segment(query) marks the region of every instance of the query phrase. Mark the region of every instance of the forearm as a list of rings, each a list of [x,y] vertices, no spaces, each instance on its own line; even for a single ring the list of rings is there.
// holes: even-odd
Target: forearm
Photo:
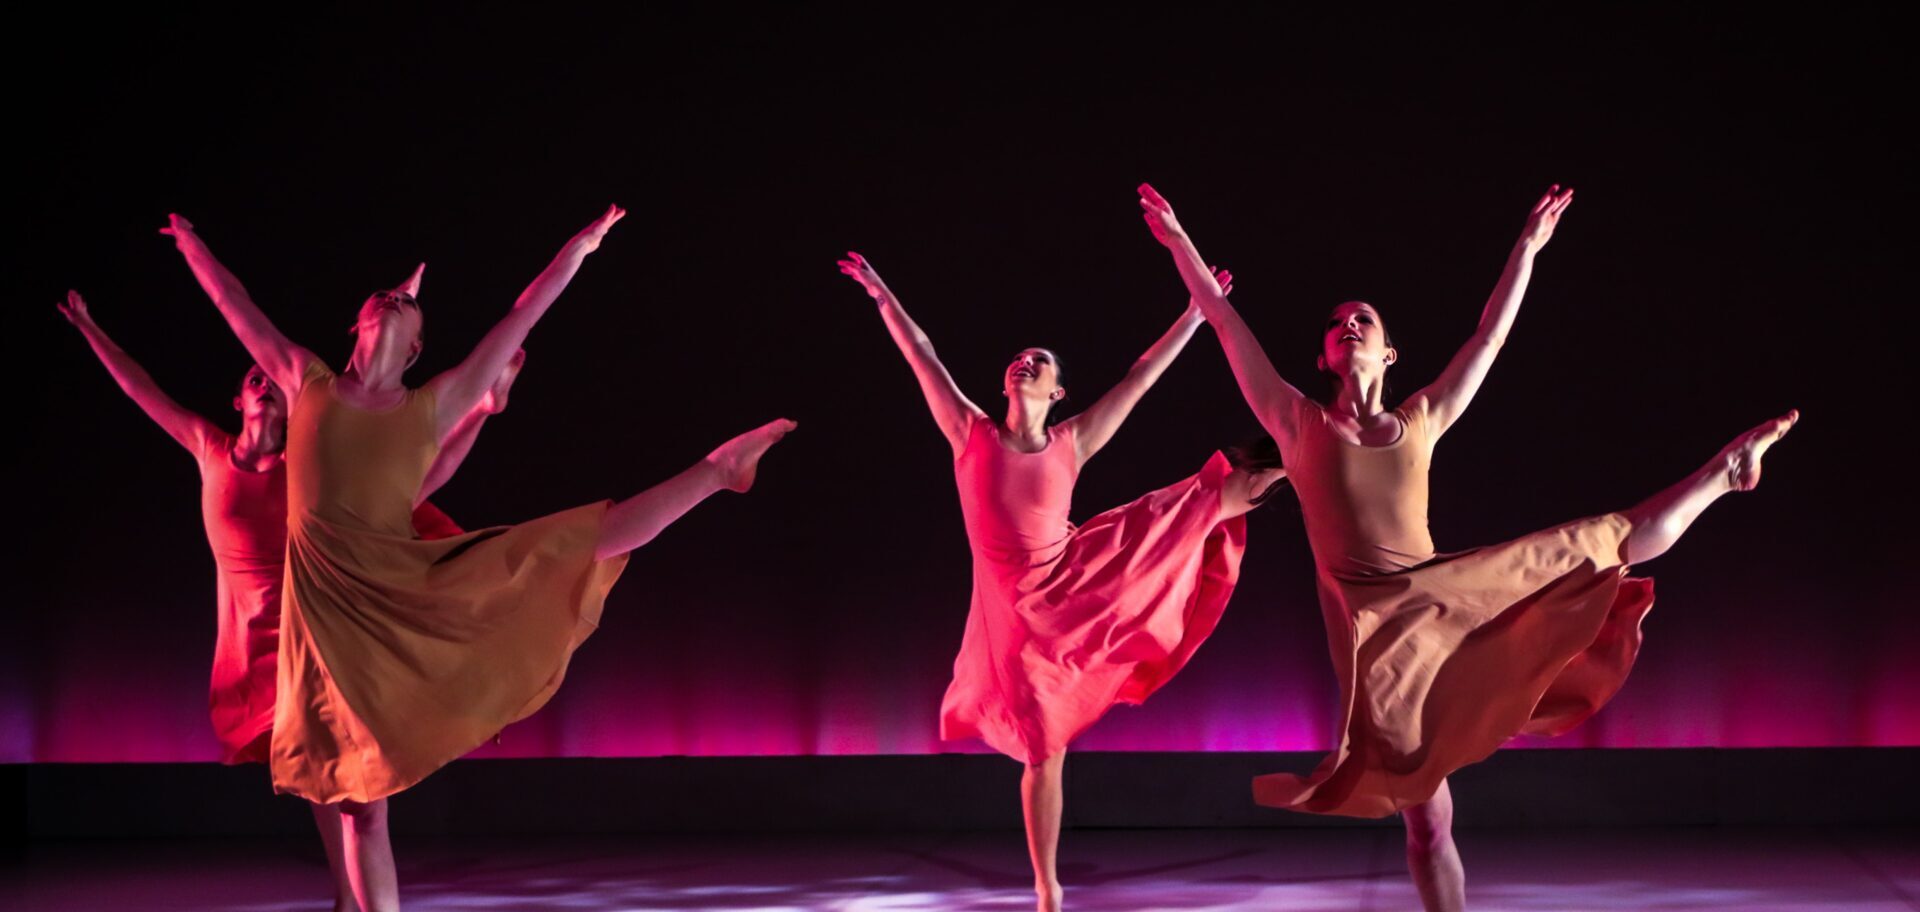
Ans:
[[[1199,327],[1204,321],[1197,310],[1190,308],[1128,369],[1127,381],[1149,386],[1154,383],[1183,351]]]
[[[177,239],[177,246],[198,282],[255,361],[291,393],[296,386],[298,365],[293,363],[292,347],[255,303],[237,278],[218,260],[198,237],[190,235]]]
[[[1177,270],[1192,300],[1196,303],[1207,320],[1212,322],[1216,311],[1226,304],[1226,299],[1216,279],[1189,236],[1182,231],[1173,234],[1168,247]]]
[[[475,408],[464,417],[444,442],[415,499],[416,506],[433,495],[450,480],[470,453],[482,426],[490,415],[484,408]]]
[[[94,353],[122,391],[152,419],[184,446],[193,447],[194,428],[199,419],[170,398],[158,385],[151,375],[97,326],[89,322],[78,326]]]
[[[1529,284],[1534,261],[1538,249],[1522,241],[1514,247],[1500,277],[1483,310],[1475,335],[1480,342],[1496,345],[1503,343],[1516,319],[1523,298]]]
[[[123,391],[136,400],[140,400],[145,393],[159,393],[159,389],[149,373],[121,348],[97,325],[88,324],[80,327],[80,331],[99,360]]]
[[[590,251],[588,246],[577,236],[568,242],[549,264],[521,294],[514,304],[514,311],[530,315],[532,321],[537,321],[566,288],[577,273]]]

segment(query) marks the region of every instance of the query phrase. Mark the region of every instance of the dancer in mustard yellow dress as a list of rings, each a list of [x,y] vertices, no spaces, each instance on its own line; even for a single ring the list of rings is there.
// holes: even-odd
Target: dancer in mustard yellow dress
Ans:
[[[216,567],[216,631],[209,694],[210,719],[225,764],[267,763],[275,704],[282,586],[284,579],[287,529],[285,396],[257,365],[243,376],[232,406],[242,415],[239,434],[228,434],[213,421],[181,406],[96,323],[83,296],[71,290],[59,311],[79,331],[117,384],[153,421],[194,456],[199,467],[203,523]],[[425,499],[449,479],[468,452],[486,418],[501,411],[524,358],[516,357],[479,406],[463,421],[437,459],[417,496],[412,522],[419,535],[428,539],[459,534],[461,529]],[[309,802],[334,881],[335,912],[357,911],[340,805]],[[418,269],[403,287],[417,293],[421,274]],[[385,830],[363,835],[384,841]]]
[[[717,490],[747,491],[765,451],[795,426],[781,419],[730,440],[684,472],[625,501],[594,503],[517,525],[426,541],[413,533],[412,502],[436,453],[517,352],[526,336],[625,211],[612,206],[568,244],[462,363],[413,389],[401,377],[421,349],[422,313],[413,295],[400,288],[370,295],[358,312],[352,358],[340,374],[280,334],[184,219],[173,215],[168,233],[246,348],[291,401],[287,444],[288,540],[271,763],[275,789],[341,807],[357,827],[384,828],[384,798],[410,786],[542,706],[560,684],[572,652],[595,628],[606,595],[630,553]],[[386,912],[399,906],[391,854],[361,860],[355,892],[365,912]]]

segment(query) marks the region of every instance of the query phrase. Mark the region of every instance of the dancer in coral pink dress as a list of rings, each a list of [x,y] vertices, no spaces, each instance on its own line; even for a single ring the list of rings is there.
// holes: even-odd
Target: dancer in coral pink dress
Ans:
[[[1138,704],[1171,679],[1212,631],[1234,587],[1245,535],[1243,514],[1285,476],[1276,464],[1236,468],[1217,452],[1197,474],[1076,526],[1069,521],[1070,499],[1080,468],[1111,438],[1140,398],[1180,353],[1202,320],[1191,306],[1113,389],[1081,414],[1049,426],[1048,413],[1065,395],[1057,357],[1048,349],[1030,348],[1018,353],[1003,374],[1006,419],[994,420],[960,392],[922,332],[866,259],[852,252],[839,269],[862,284],[879,305],[880,315],[916,375],[934,417],[950,444],[974,564],[972,605],[940,720],[943,739],[977,738],[1026,766],[1022,792],[1040,910],[1057,909],[1062,896],[1054,864],[1062,806],[1061,771],[1067,745],[1117,703]]]
[[[203,525],[216,563],[217,621],[209,700],[213,729],[227,764],[266,763],[275,701],[282,582],[285,569],[287,498],[284,452],[286,414],[283,395],[258,366],[247,371],[233,404],[243,417],[239,435],[228,434],[211,421],[180,406],[96,324],[83,297],[71,291],[60,311],[81,333],[121,388],[166,432],[196,457],[202,480]],[[446,482],[463,460],[486,417],[504,408],[509,389],[523,359],[517,358],[482,404],[463,422],[423,485],[414,517],[417,530],[426,538],[459,534],[459,527],[424,498]],[[339,805],[310,803],[335,879],[335,910],[355,910]],[[418,270],[406,287],[418,289]],[[372,837],[385,839],[384,829]]]
[[[1652,605],[1652,581],[1626,576],[1628,567],[1663,554],[1706,507],[1724,493],[1751,489],[1759,480],[1761,455],[1798,420],[1794,411],[1740,435],[1689,477],[1631,509],[1575,521],[1495,546],[1437,554],[1427,524],[1428,473],[1436,441],[1460,416],[1483,381],[1514,320],[1535,261],[1574,196],[1556,185],[1534,205],[1474,335],[1435,381],[1391,410],[1383,402],[1385,374],[1398,356],[1376,307],[1354,300],[1334,307],[1323,333],[1319,363],[1336,385],[1329,405],[1310,400],[1281,378],[1209,272],[1163,197],[1142,185],[1140,203],[1155,237],[1171,250],[1182,278],[1220,339],[1248,403],[1276,440],[1296,489],[1318,570],[1319,592],[1345,712],[1338,745],[1310,776],[1275,774],[1255,780],[1254,797],[1262,804],[1316,813],[1374,817],[1404,813],[1410,870],[1428,909],[1464,908],[1464,872],[1451,835],[1449,772],[1484,758],[1515,734],[1561,734],[1596,712],[1623,684],[1641,643],[1640,622]]]

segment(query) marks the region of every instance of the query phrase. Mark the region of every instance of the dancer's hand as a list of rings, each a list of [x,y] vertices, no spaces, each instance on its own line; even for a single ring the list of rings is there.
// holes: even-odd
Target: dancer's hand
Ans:
[[[877,301],[884,300],[891,292],[868,261],[860,254],[854,251],[848,251],[848,259],[836,261],[840,271],[861,284],[872,298]]]
[[[184,217],[176,213],[169,213],[169,225],[159,230],[161,234],[173,237],[177,246],[184,248],[199,241],[193,225]]]
[[[1138,189],[1140,196],[1139,203],[1143,210],[1143,217],[1156,239],[1163,245],[1171,248],[1185,236],[1184,229],[1180,225],[1169,202],[1148,184],[1142,183]]]
[[[488,415],[497,415],[506,409],[510,390],[526,362],[526,353],[523,347],[517,350],[482,399],[481,407]]]
[[[1573,188],[1563,188],[1555,183],[1536,203],[1529,216],[1522,234],[1522,243],[1531,250],[1537,250],[1544,246],[1550,239],[1560,217],[1571,204],[1573,197]]]
[[[96,326],[90,315],[87,304],[79,293],[74,290],[69,290],[65,302],[56,305],[61,315],[77,328],[85,331]]]
[[[583,253],[590,253],[596,251],[610,228],[626,215],[626,211],[616,205],[611,205],[602,215],[573,238],[573,243],[579,246]]]

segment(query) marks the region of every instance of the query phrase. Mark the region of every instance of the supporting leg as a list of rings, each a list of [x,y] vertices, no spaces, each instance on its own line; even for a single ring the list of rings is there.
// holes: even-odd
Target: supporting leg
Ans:
[[[1465,909],[1463,864],[1451,833],[1453,805],[1448,784],[1444,780],[1433,798],[1423,804],[1407,808],[1402,813],[1406,833],[1408,867],[1427,912],[1461,912]]]
[[[330,872],[333,878],[335,889],[334,912],[361,912],[355,896],[349,866],[345,855],[342,815],[338,805],[310,803],[310,807],[325,850]]]
[[[1057,875],[1056,859],[1063,809],[1063,766],[1065,757],[1063,753],[1026,766],[1021,786],[1027,838],[1034,872],[1038,912],[1059,912],[1062,901],[1062,889]]]
[[[355,896],[363,912],[396,912],[400,909],[396,870],[388,829],[387,801],[383,799],[371,803],[343,802],[339,806],[344,819],[345,851]]]

